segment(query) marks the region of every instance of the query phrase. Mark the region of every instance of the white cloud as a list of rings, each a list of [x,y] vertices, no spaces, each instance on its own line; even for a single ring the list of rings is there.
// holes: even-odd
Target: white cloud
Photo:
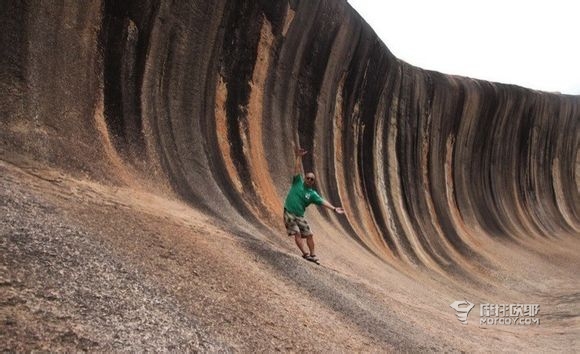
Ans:
[[[462,1],[456,0],[440,0],[436,1],[422,0],[347,0],[356,9],[397,57],[416,66],[449,74],[460,75],[492,81],[514,84],[534,89],[580,95],[580,2],[573,0],[526,1],[516,0]]]

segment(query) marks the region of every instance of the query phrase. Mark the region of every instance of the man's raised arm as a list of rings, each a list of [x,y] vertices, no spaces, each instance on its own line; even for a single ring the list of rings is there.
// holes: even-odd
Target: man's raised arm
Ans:
[[[295,150],[295,159],[294,176],[303,174],[302,173],[302,164],[301,160],[302,158],[307,152],[305,149],[299,148]]]

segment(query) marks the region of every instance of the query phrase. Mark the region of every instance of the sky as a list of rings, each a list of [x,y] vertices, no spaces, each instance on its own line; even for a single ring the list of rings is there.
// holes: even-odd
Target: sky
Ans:
[[[395,56],[415,66],[448,74],[467,76],[473,78],[517,85],[537,90],[576,95],[580,95],[580,1],[576,0],[485,0],[347,0],[350,5],[366,20]]]

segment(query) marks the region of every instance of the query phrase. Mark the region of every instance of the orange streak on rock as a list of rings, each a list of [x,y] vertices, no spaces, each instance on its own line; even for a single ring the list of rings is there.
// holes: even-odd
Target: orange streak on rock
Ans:
[[[263,117],[263,100],[265,85],[268,75],[268,70],[270,62],[270,54],[274,39],[271,25],[267,19],[263,17],[263,23],[260,35],[257,58],[253,73],[252,80],[250,84],[252,88],[248,106],[248,135],[246,139],[245,131],[240,131],[241,135],[244,139],[244,151],[246,147],[250,157],[249,162],[251,170],[252,180],[253,186],[257,196],[268,210],[271,215],[278,215],[282,209],[282,205],[269,171],[268,162],[265,157],[264,150],[262,123],[263,119],[269,117]]]

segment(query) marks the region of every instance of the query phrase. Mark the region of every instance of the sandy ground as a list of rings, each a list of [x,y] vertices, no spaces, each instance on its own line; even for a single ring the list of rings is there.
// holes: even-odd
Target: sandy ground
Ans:
[[[465,280],[449,279],[421,269],[396,269],[339,236],[321,239],[319,245],[322,267],[306,262],[298,256],[289,238],[270,239],[266,236],[235,233],[225,224],[211,219],[177,200],[140,189],[105,185],[23,161],[0,161],[0,351],[51,350],[130,351],[153,350],[342,352],[427,351],[492,351],[579,352],[580,281],[577,274],[578,240],[563,239],[554,251],[557,258],[521,247],[490,245],[500,267],[486,276],[473,276],[480,282],[490,282],[484,289]],[[540,326],[480,326],[472,313],[469,325],[459,324],[449,304],[464,297],[473,302],[522,303],[540,303]]]

